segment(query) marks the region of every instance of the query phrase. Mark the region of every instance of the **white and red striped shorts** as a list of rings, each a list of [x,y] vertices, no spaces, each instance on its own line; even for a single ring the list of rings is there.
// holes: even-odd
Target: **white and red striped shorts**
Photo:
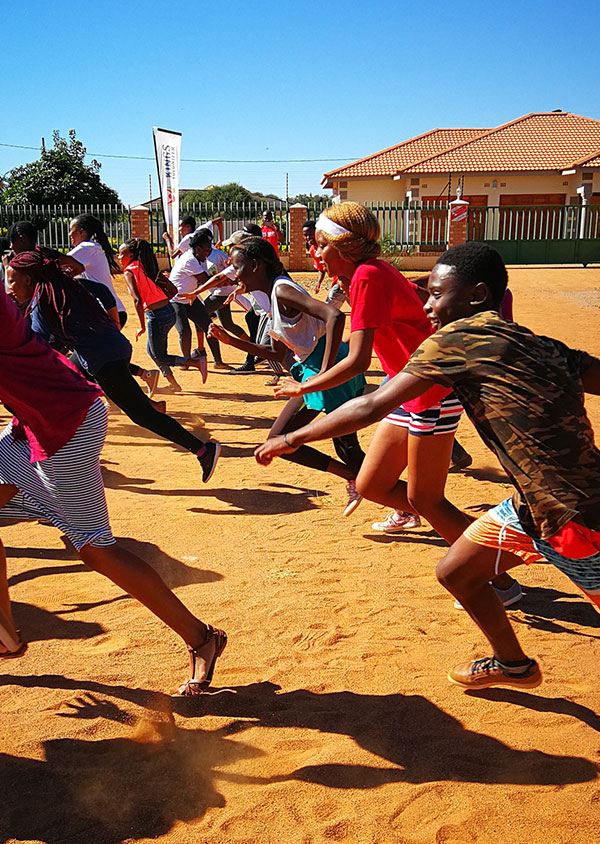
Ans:
[[[433,436],[456,432],[464,407],[453,392],[428,409],[418,412],[408,411],[402,406],[385,417],[385,422],[407,428],[410,435],[417,436]]]

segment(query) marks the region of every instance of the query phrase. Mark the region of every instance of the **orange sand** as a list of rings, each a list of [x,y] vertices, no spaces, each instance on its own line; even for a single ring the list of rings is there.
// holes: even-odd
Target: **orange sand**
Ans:
[[[251,456],[281,406],[263,383],[269,371],[245,378],[212,372],[203,388],[196,372],[180,374],[184,392],[167,398],[169,410],[184,424],[221,440],[224,455],[210,484],[203,486],[196,460],[112,411],[103,464],[114,533],[157,568],[181,598],[203,618],[228,630],[231,641],[216,669],[216,693],[192,700],[169,696],[186,675],[186,653],[175,636],[144,609],[76,560],[55,529],[37,524],[3,526],[16,620],[31,644],[25,657],[0,665],[0,841],[96,844],[148,841],[213,844],[305,844],[336,841],[369,844],[579,844],[600,842],[599,730],[597,679],[600,618],[570,583],[551,566],[517,570],[527,595],[511,616],[527,651],[540,659],[546,682],[532,693],[497,689],[470,695],[447,683],[446,669],[459,660],[487,653],[480,633],[436,582],[432,571],[445,545],[428,527],[395,538],[374,534],[370,523],[386,515],[383,509],[365,501],[350,519],[340,519],[345,486],[337,479],[279,461],[264,469]],[[517,320],[537,330],[600,354],[600,269],[531,268],[510,271]],[[507,496],[510,490],[496,462],[464,419],[458,437],[475,458],[470,471],[449,478],[448,497],[474,515]],[[591,420],[600,425],[600,399],[589,399]],[[134,361],[149,365],[143,345],[136,345]],[[243,355],[225,348],[225,360],[240,363]],[[133,317],[126,329],[131,338],[137,324]]]

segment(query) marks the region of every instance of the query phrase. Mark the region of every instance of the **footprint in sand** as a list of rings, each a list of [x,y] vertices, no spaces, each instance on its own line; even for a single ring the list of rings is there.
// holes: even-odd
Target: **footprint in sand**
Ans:
[[[88,654],[93,653],[100,654],[111,653],[131,647],[131,641],[126,635],[116,634],[105,634],[72,646],[75,652],[84,653]]]

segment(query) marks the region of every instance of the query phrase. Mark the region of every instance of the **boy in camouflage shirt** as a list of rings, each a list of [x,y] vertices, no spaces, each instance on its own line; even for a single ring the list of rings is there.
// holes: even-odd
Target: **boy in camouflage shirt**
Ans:
[[[533,688],[542,681],[539,665],[523,653],[500,601],[488,581],[518,564],[544,559],[558,567],[600,608],[600,456],[584,406],[584,392],[600,395],[600,360],[504,319],[497,313],[507,284],[506,269],[499,253],[484,244],[470,242],[450,249],[440,257],[430,276],[425,310],[436,331],[415,351],[403,371],[376,392],[349,402],[325,417],[282,438],[268,441],[255,452],[260,463],[314,440],[347,434],[379,420],[399,405],[420,395],[436,383],[453,388],[484,442],[495,453],[515,486],[515,494],[468,527],[437,566],[437,578],[463,605],[488,639],[494,655],[456,666],[448,673],[449,680],[469,689],[500,685]]]

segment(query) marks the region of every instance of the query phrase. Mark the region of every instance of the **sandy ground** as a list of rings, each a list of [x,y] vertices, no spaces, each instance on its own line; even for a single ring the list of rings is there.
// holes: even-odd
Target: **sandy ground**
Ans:
[[[510,614],[528,652],[540,659],[546,682],[532,693],[497,689],[470,695],[447,683],[445,670],[459,660],[487,654],[481,635],[436,582],[433,571],[445,545],[428,526],[396,538],[375,534],[370,525],[386,511],[365,501],[350,519],[340,519],[345,487],[338,479],[278,461],[269,468],[258,467],[252,455],[279,409],[261,372],[236,378],[212,371],[204,388],[195,372],[181,374],[183,393],[167,397],[169,410],[184,424],[221,440],[224,453],[212,481],[204,487],[195,460],[112,411],[102,460],[114,533],[158,570],[180,597],[203,618],[228,630],[231,641],[216,669],[215,693],[191,700],[171,696],[186,675],[187,657],[177,638],[148,612],[77,561],[53,528],[37,524],[3,526],[16,619],[31,645],[25,657],[0,665],[0,841],[103,844],[149,841],[218,844],[312,844],[335,841],[363,844],[579,844],[600,841],[597,666],[600,618],[565,577],[547,565],[517,570],[527,595]],[[600,269],[529,268],[510,271],[518,322],[600,354]],[[474,515],[505,498],[510,490],[497,463],[464,419],[458,436],[475,458],[471,470],[448,479],[449,498]],[[591,398],[588,405],[592,421],[600,425],[600,400]],[[133,360],[148,365],[143,346],[136,345]],[[227,362],[241,363],[241,354],[225,348]],[[375,361],[370,383],[379,381]]]

